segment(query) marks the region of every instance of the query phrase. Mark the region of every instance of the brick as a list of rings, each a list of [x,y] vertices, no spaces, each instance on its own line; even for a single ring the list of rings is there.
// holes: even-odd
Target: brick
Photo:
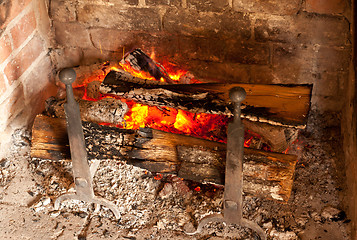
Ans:
[[[89,36],[89,33],[86,27],[81,24],[77,23],[64,23],[55,21],[53,23],[55,34],[55,38],[57,43],[60,45],[68,47],[73,47],[92,48],[93,46]]]
[[[181,5],[181,0],[146,0],[146,4],[149,6],[171,6],[180,7]]]
[[[273,41],[276,42],[291,42],[296,41],[297,35],[301,32],[297,29],[293,29],[296,24],[296,19],[292,17],[288,17],[277,17],[265,19],[258,19],[255,24],[254,31],[254,36],[256,41],[261,42]]]
[[[206,37],[218,36],[222,38],[229,38],[242,39],[246,40],[250,38],[250,29],[251,23],[249,17],[241,13],[230,11],[225,12],[224,14],[199,12],[195,10],[169,9],[164,16],[163,21],[164,30],[171,33],[186,35],[190,35]]]
[[[58,70],[59,69],[66,68],[81,65],[81,61],[83,58],[83,51],[81,48],[75,47],[71,48],[70,47],[66,48],[60,48],[54,49],[50,52],[53,60],[54,59],[56,60],[55,64]]]
[[[78,21],[83,24],[89,27],[115,28],[118,30],[129,30],[158,31],[161,27],[161,19],[159,11],[155,8],[139,8],[129,7],[120,9],[119,7],[115,7],[104,5],[86,5],[78,7]]]
[[[11,42],[10,43],[10,38],[7,34],[0,38],[0,63],[4,62],[5,59],[8,58],[12,51]]]
[[[115,61],[121,60],[122,56],[122,51],[118,52],[109,51],[101,50],[93,48],[91,49],[83,49],[83,58],[81,61],[81,65],[90,65],[96,62]]]
[[[197,79],[204,82],[211,82],[232,83],[249,83],[250,79],[249,72],[249,68],[245,65],[238,64],[232,63],[224,63],[201,61],[197,60],[185,61],[181,58],[181,62],[176,62],[178,66],[182,66],[182,68],[187,70],[191,72],[195,77]]]
[[[121,56],[124,48],[125,53],[126,52],[136,48],[140,48],[147,53],[150,54],[154,52],[156,56],[167,58],[171,58],[183,48],[179,46],[179,40],[180,36],[173,35],[165,32],[150,33],[136,33],[124,31],[119,31],[112,29],[107,29],[101,28],[99,29],[91,29],[90,32],[94,45],[98,50],[111,51],[119,52]],[[102,36],[108,36],[104,41]]]
[[[0,104],[0,108],[2,115],[0,115],[0,122],[4,122],[10,119],[15,116],[24,109],[25,105],[23,87],[21,84],[15,88],[11,94],[5,101]]]
[[[347,1],[345,0],[306,0],[305,3],[305,11],[310,12],[322,14],[340,14],[344,12],[347,6]]]
[[[336,97],[321,96],[313,95],[312,94],[311,101],[311,109],[314,110],[315,110],[320,113],[331,112],[340,112],[342,108],[343,104],[342,98],[340,99],[336,99]]]
[[[132,43],[136,41],[135,38],[134,34],[126,31],[119,31],[115,29],[99,28],[95,29],[91,29],[90,31],[90,35],[94,45],[97,49],[102,50],[117,51],[126,45],[130,45]],[[104,39],[103,36],[107,36]]]
[[[318,45],[299,45],[278,44],[274,45],[273,58],[273,62],[272,66],[276,77],[283,83],[294,83],[298,84],[313,83],[318,79],[325,79],[328,73],[348,71],[351,56],[349,48],[343,49],[331,47],[321,47]]]
[[[209,61],[223,61],[226,48],[226,41],[218,38],[209,38],[187,37],[180,37],[179,40],[180,54],[185,58],[189,59],[193,59]]]
[[[27,15],[23,16],[19,22],[11,29],[11,34],[13,39],[14,47],[14,48],[18,48],[30,35],[35,29],[36,27],[36,20],[35,15],[33,11],[30,11]]]
[[[224,60],[230,62],[234,63],[249,64],[258,64],[262,65],[265,64],[269,64],[270,54],[269,45],[265,44],[255,43],[248,43],[250,42],[242,43],[238,41],[232,40],[229,42],[227,42],[226,47],[227,50],[225,52]]]
[[[274,73],[271,67],[270,66],[254,65],[250,65],[249,68],[250,83],[257,84],[272,84],[279,83],[275,81]]]
[[[52,72],[52,68],[51,61],[50,57],[46,55],[41,61],[39,61],[37,65],[33,66],[32,70],[26,78],[22,81],[24,86],[24,95],[27,103],[28,102],[36,95],[41,95],[43,91],[46,91],[46,85],[48,85]]]
[[[10,85],[22,75],[27,69],[36,59],[44,49],[43,46],[43,41],[37,36],[35,36],[14,58],[11,62],[8,63],[4,70],[5,73],[8,79]]]
[[[5,94],[6,89],[7,89],[4,76],[3,74],[0,74],[0,97],[4,92]]]
[[[265,19],[257,19],[254,30],[255,34],[255,39],[260,42],[272,41],[276,42],[314,44],[326,44],[339,46],[346,45],[350,38],[349,23],[344,17],[320,16],[309,14],[304,14],[302,13],[295,17],[277,17]]]
[[[314,84],[312,94],[315,95],[323,97],[327,96],[328,97],[335,97],[337,101],[337,99],[343,99],[345,91],[344,86],[344,82],[348,77],[348,72],[333,72],[329,73],[325,73],[323,77],[323,78],[314,80]]]
[[[6,26],[7,26],[9,22],[15,18],[32,0],[5,0],[0,3],[0,15],[1,13],[0,22],[0,29],[2,29]]]
[[[236,0],[234,1],[233,2],[233,9],[240,12],[245,12],[264,13],[276,15],[291,15],[295,14],[299,11],[300,7],[300,0],[278,0],[262,1],[240,0]]]
[[[211,11],[216,12],[220,12],[226,9],[230,8],[228,0],[187,0],[187,7],[193,9],[200,11],[210,12]]]
[[[166,32],[161,32],[159,33],[155,33],[151,34],[143,33],[136,35],[136,42],[132,44],[134,48],[135,47],[139,47],[149,54],[154,53],[157,59],[165,59],[169,60],[173,58],[177,55],[183,56],[182,51],[182,46],[180,46],[180,38],[183,36],[178,36],[170,34]]]
[[[54,0],[50,2],[50,14],[52,19],[56,21],[63,22],[72,22],[76,21],[76,2],[72,1],[62,0]]]

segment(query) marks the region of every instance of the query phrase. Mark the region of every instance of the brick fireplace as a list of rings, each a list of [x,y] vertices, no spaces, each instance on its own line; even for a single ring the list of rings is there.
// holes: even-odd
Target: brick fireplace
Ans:
[[[348,201],[350,218],[354,220],[353,231],[356,238],[357,213],[355,206],[357,196],[356,187],[356,141],[355,80],[353,63],[354,23],[353,4],[346,0],[331,0],[323,2],[316,0],[271,1],[223,0],[202,1],[198,0],[98,0],[84,1],[54,0],[5,0],[0,3],[0,107],[2,114],[0,118],[0,156],[6,156],[14,132],[18,129],[29,128],[36,114],[43,110],[45,98],[56,94],[55,77],[56,72],[65,67],[82,66],[107,61],[119,61],[126,52],[138,47],[149,53],[154,54],[156,59],[169,61],[191,72],[198,79],[204,82],[229,82],[269,84],[313,84],[311,109],[322,114],[333,114],[337,113],[341,116],[346,158],[347,180],[352,190]]]

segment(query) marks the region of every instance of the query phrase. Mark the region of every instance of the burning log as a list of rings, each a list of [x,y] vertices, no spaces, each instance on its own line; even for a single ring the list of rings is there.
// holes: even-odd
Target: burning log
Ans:
[[[159,81],[162,79],[166,82],[169,83],[173,83],[173,81],[163,66],[156,62],[150,57],[140,49],[135,49],[135,50],[127,54],[120,62],[122,66],[127,64],[128,65],[133,69],[139,72],[146,72]]]
[[[97,123],[105,123],[117,125],[118,124],[123,124],[123,120],[124,116],[128,110],[127,104],[117,99],[109,98],[105,98],[97,101],[78,100],[80,107],[82,120]],[[258,135],[260,140],[260,144],[264,143],[270,147],[271,151],[276,152],[282,152],[287,149],[290,145],[297,137],[298,129],[294,128],[289,128],[251,121],[247,119],[243,119],[243,122],[247,130],[252,132]],[[46,110],[49,115],[59,118],[65,118],[63,106],[65,100],[52,97],[46,101]],[[261,149],[258,145],[257,149]],[[220,129],[216,130],[220,132]]]
[[[208,113],[232,115],[231,110],[231,105],[228,96],[229,89],[239,86],[244,88],[247,93],[247,97],[243,104],[242,114],[244,118],[247,118],[253,121],[266,122],[275,125],[291,126],[303,128],[306,123],[306,118],[310,105],[311,85],[290,85],[288,86],[272,85],[239,84],[233,83],[228,84],[216,83],[189,84],[165,84],[155,81],[145,80],[131,76],[129,73],[121,70],[116,71],[112,70],[105,78],[100,87],[101,94],[109,94],[137,101],[144,104],[158,106],[166,106],[189,111],[195,113]]]
[[[102,126],[84,121],[83,126],[87,150],[89,159],[103,159],[124,160],[128,163],[156,173],[166,173],[175,174],[185,179],[201,182],[210,182],[223,185],[224,177],[226,145],[224,144],[151,129],[129,130],[106,126]],[[244,192],[262,197],[286,202],[289,198],[291,191],[296,161],[296,156],[272,153],[251,149],[245,149],[244,162]],[[32,131],[32,139],[31,156],[34,158],[56,160],[70,159],[67,136],[64,119],[52,118],[40,115],[35,119]]]
[[[252,133],[260,140],[255,148],[260,149],[263,143],[269,146],[271,151],[276,152],[282,152],[290,146],[292,142],[296,140],[298,133],[298,129],[294,128],[289,128],[251,121],[247,119],[242,119],[248,133]],[[118,124],[124,125],[123,118],[128,109],[127,105],[119,100],[110,98],[108,99],[104,99],[94,102],[95,101],[78,100],[79,104],[80,104],[82,120],[98,123],[104,123],[117,125]],[[47,100],[46,105],[47,113],[58,118],[65,118],[63,107],[64,100],[62,99],[51,98]],[[211,128],[211,133],[220,133],[220,128],[218,128],[213,132]]]

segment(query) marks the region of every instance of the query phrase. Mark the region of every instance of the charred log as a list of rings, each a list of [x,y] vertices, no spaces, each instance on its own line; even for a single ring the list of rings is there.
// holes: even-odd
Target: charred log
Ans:
[[[123,102],[119,100],[111,98],[106,98],[96,101],[88,101],[80,99],[77,99],[80,109],[81,117],[82,121],[87,121],[97,123],[104,123],[118,124],[122,122],[124,117],[128,110],[128,106]],[[66,101],[65,99],[59,99],[52,97],[46,101],[46,110],[49,115],[54,116],[58,118],[65,118],[65,114],[63,106]]]
[[[242,116],[254,121],[267,122],[271,124],[304,127],[306,122],[306,118],[310,105],[311,85],[291,85],[287,86],[275,85],[264,85],[244,84],[228,83],[230,84],[215,83],[189,84],[163,84],[156,81],[145,80],[134,77],[124,71],[118,71],[111,71],[105,78],[100,87],[100,91],[104,94],[110,94],[138,101],[144,104],[159,106],[166,106],[189,111],[196,113],[207,113],[231,115],[231,111],[232,107],[228,95],[229,89],[238,86],[245,88],[247,94],[247,98],[243,103]]]
[[[83,126],[89,159],[103,159],[124,160],[128,163],[157,173],[166,173],[175,174],[185,179],[201,182],[209,182],[223,185],[225,164],[226,145],[219,143],[176,134],[168,133],[151,129],[142,129],[137,131],[120,129],[114,127],[102,126],[84,121]],[[296,161],[296,156],[272,153],[251,149],[245,149],[244,160],[244,192],[265,198],[288,201],[291,191]],[[59,160],[70,159],[67,135],[65,125],[65,120],[38,115],[35,120],[32,131],[32,138],[31,157],[42,159]]]

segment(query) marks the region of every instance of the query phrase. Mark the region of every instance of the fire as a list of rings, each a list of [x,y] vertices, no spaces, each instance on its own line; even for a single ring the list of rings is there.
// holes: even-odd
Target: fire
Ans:
[[[125,124],[125,128],[130,129],[136,129],[145,127],[146,123],[146,119],[148,115],[149,106],[144,106],[140,104],[137,104],[131,108],[131,115],[126,115],[124,118]]]
[[[117,127],[128,129],[137,129],[147,127],[172,133],[183,134],[206,139],[214,141],[226,143],[226,137],[228,122],[232,121],[227,116],[202,113],[193,113],[168,107],[160,107],[144,105],[134,101],[120,98],[120,100],[124,102],[128,105],[129,109],[128,113],[124,117],[124,121]],[[179,81],[188,71],[179,69],[173,64],[166,62],[163,66],[159,64],[159,65],[170,77],[173,81]],[[129,63],[119,63],[120,67],[134,76],[144,79],[157,80],[147,72],[134,70]],[[249,147],[254,139],[258,137],[246,132],[244,146]],[[108,95],[106,96],[100,96],[99,99],[88,98],[86,90],[82,99],[93,101],[108,97],[117,97]],[[92,80],[102,80],[103,76],[95,76],[85,82],[89,82]],[[115,67],[111,67],[111,70],[118,70]],[[200,81],[193,79],[196,83]],[[103,125],[107,125],[106,123],[102,123]]]
[[[202,114],[196,114],[168,107],[160,107],[143,105],[131,100],[120,99],[126,102],[130,110],[128,112],[124,118],[124,122],[119,127],[127,129],[138,129],[142,127],[147,127],[155,129],[173,133],[190,135],[196,137],[208,139],[220,142],[226,142],[226,128],[229,118],[225,116],[201,113]],[[217,126],[221,126],[218,131]]]
[[[185,111],[179,110],[176,116],[176,120],[174,124],[174,126],[175,128],[188,134],[191,133],[191,129],[193,124],[192,119],[188,118],[190,117],[184,112]]]
[[[173,64],[167,61],[162,64],[158,64],[158,68],[159,66],[163,71],[167,73],[168,75],[173,81],[178,82],[180,81],[182,77],[186,75],[188,71],[187,70],[179,69]],[[130,64],[130,63],[126,62],[124,63],[120,62],[119,64],[122,69],[134,76],[139,78],[151,80],[157,80],[147,72],[138,70],[133,68]],[[153,52],[150,57],[155,60],[155,55]],[[165,79],[161,78],[160,81],[165,83]],[[195,79],[192,80],[196,83],[200,82]]]
[[[119,63],[120,66],[127,72],[128,72],[135,77],[141,78],[144,79],[153,80],[157,80],[153,77],[148,73],[143,71],[139,71],[131,67],[129,63]]]

